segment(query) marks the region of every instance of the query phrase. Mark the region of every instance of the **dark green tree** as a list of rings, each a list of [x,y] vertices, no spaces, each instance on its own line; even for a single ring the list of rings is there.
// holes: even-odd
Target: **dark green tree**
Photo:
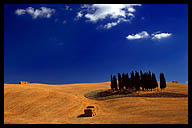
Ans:
[[[143,86],[144,90],[147,89],[148,91],[148,73],[146,71],[143,76]]]
[[[144,82],[143,73],[140,69],[140,87],[141,85],[143,92],[144,90]]]
[[[121,75],[122,74],[118,73],[118,83],[119,89],[122,89],[122,80]]]
[[[117,80],[115,75],[114,74],[113,79],[114,89],[117,89]]]
[[[158,83],[155,75],[154,75],[156,82],[155,83],[157,89],[158,87]]]
[[[152,91],[153,85],[152,80],[152,76],[150,70],[148,73],[148,86],[151,91]]]
[[[138,92],[140,89],[140,79],[139,72],[136,71],[135,74],[135,87]]]
[[[158,87],[158,84],[156,78],[155,73],[152,73],[152,87],[153,89]]]
[[[160,73],[160,88],[162,89],[166,88],[166,81],[164,75],[164,73]]]
[[[130,87],[131,88],[135,88],[135,83],[134,72],[132,70],[131,75],[130,82],[131,80],[130,84],[131,82]]]
[[[122,88],[123,90],[126,86],[126,78],[124,72],[122,75]]]
[[[121,89],[119,90],[127,89],[131,88],[132,89],[140,90],[140,86],[144,92],[144,90],[151,90],[158,87],[158,84],[156,78],[155,73],[148,72],[144,72],[144,74],[140,69],[140,75],[136,70],[134,74],[133,70],[130,74],[130,78],[128,74],[129,73],[123,73],[122,76],[119,72],[118,75],[118,83],[116,77],[117,76],[111,74],[111,89]],[[166,81],[163,73],[160,73],[160,88],[162,89],[166,88]]]
[[[111,73],[111,89],[115,88],[114,87],[113,84],[113,80],[112,75]]]
[[[127,90],[130,86],[129,85],[129,77],[127,72],[125,75],[125,81],[126,79],[125,83],[127,83],[125,85]]]

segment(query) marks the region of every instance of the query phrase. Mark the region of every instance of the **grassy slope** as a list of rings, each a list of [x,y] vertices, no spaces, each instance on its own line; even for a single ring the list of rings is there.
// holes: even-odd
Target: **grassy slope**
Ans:
[[[110,89],[110,83],[95,83],[87,84],[89,83],[82,84],[56,85],[34,84],[28,85],[6,84],[4,86],[4,124],[13,123],[39,123],[37,124],[46,123],[55,123],[67,123],[72,124],[76,123],[80,124],[95,123],[105,123],[109,124],[110,123],[114,124],[119,123],[131,124],[140,123],[144,124],[147,123],[157,124],[162,123],[188,123],[188,97],[172,98],[160,98],[138,97],[125,97],[103,101],[98,101],[85,98],[84,94],[95,90],[106,89]],[[165,92],[188,94],[188,84],[179,84],[167,83],[167,87]],[[82,117],[78,118],[78,116],[84,113],[83,110],[87,105],[95,105],[97,109],[97,115],[91,118],[89,117]]]

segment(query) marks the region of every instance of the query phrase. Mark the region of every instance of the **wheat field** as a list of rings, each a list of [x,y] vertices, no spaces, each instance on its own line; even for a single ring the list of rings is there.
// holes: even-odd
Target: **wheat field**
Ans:
[[[123,97],[104,100],[100,101],[92,99],[86,98],[85,94],[95,90],[105,90],[110,89],[110,82],[106,82],[102,83],[85,83],[77,84],[55,85],[49,85],[45,84],[33,83],[27,85],[11,84],[4,84],[4,123],[7,124],[188,124],[188,97]],[[167,82],[167,88],[162,92],[184,94],[188,95],[188,84],[175,83]],[[87,105],[96,105],[96,116],[90,117],[80,117],[79,115],[83,114],[85,109]]]

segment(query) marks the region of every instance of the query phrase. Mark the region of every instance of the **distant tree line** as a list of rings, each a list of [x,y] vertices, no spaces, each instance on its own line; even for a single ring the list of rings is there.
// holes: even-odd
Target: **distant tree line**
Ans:
[[[111,75],[111,89],[114,90],[134,89],[137,91],[141,90],[142,88],[143,92],[145,90],[150,90],[154,89],[158,87],[158,84],[156,78],[155,73],[148,72],[144,72],[144,74],[140,69],[140,73],[136,71],[134,73],[133,70],[130,74],[130,77],[128,73],[123,73],[122,76],[119,72],[118,75],[118,81],[115,75]],[[160,73],[160,88],[162,89],[166,88],[166,81],[163,73]]]

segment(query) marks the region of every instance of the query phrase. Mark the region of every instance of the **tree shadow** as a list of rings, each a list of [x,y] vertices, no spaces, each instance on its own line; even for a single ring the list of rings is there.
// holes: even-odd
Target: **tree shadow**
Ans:
[[[160,92],[162,93],[158,93],[144,94],[137,96],[140,97],[162,97],[171,98],[184,97],[188,97],[188,95],[179,93],[175,93],[165,92]]]
[[[114,93],[112,93],[108,90],[103,91],[99,90],[101,91],[95,90],[97,91],[90,92],[84,95],[85,97],[89,99],[100,100],[105,100],[117,98],[126,97],[140,97],[155,98],[155,97],[158,98],[162,97],[163,98],[173,98],[188,97],[188,95],[186,94],[177,93],[165,92],[157,92],[145,94],[139,94],[132,92],[118,92],[118,91]]]

